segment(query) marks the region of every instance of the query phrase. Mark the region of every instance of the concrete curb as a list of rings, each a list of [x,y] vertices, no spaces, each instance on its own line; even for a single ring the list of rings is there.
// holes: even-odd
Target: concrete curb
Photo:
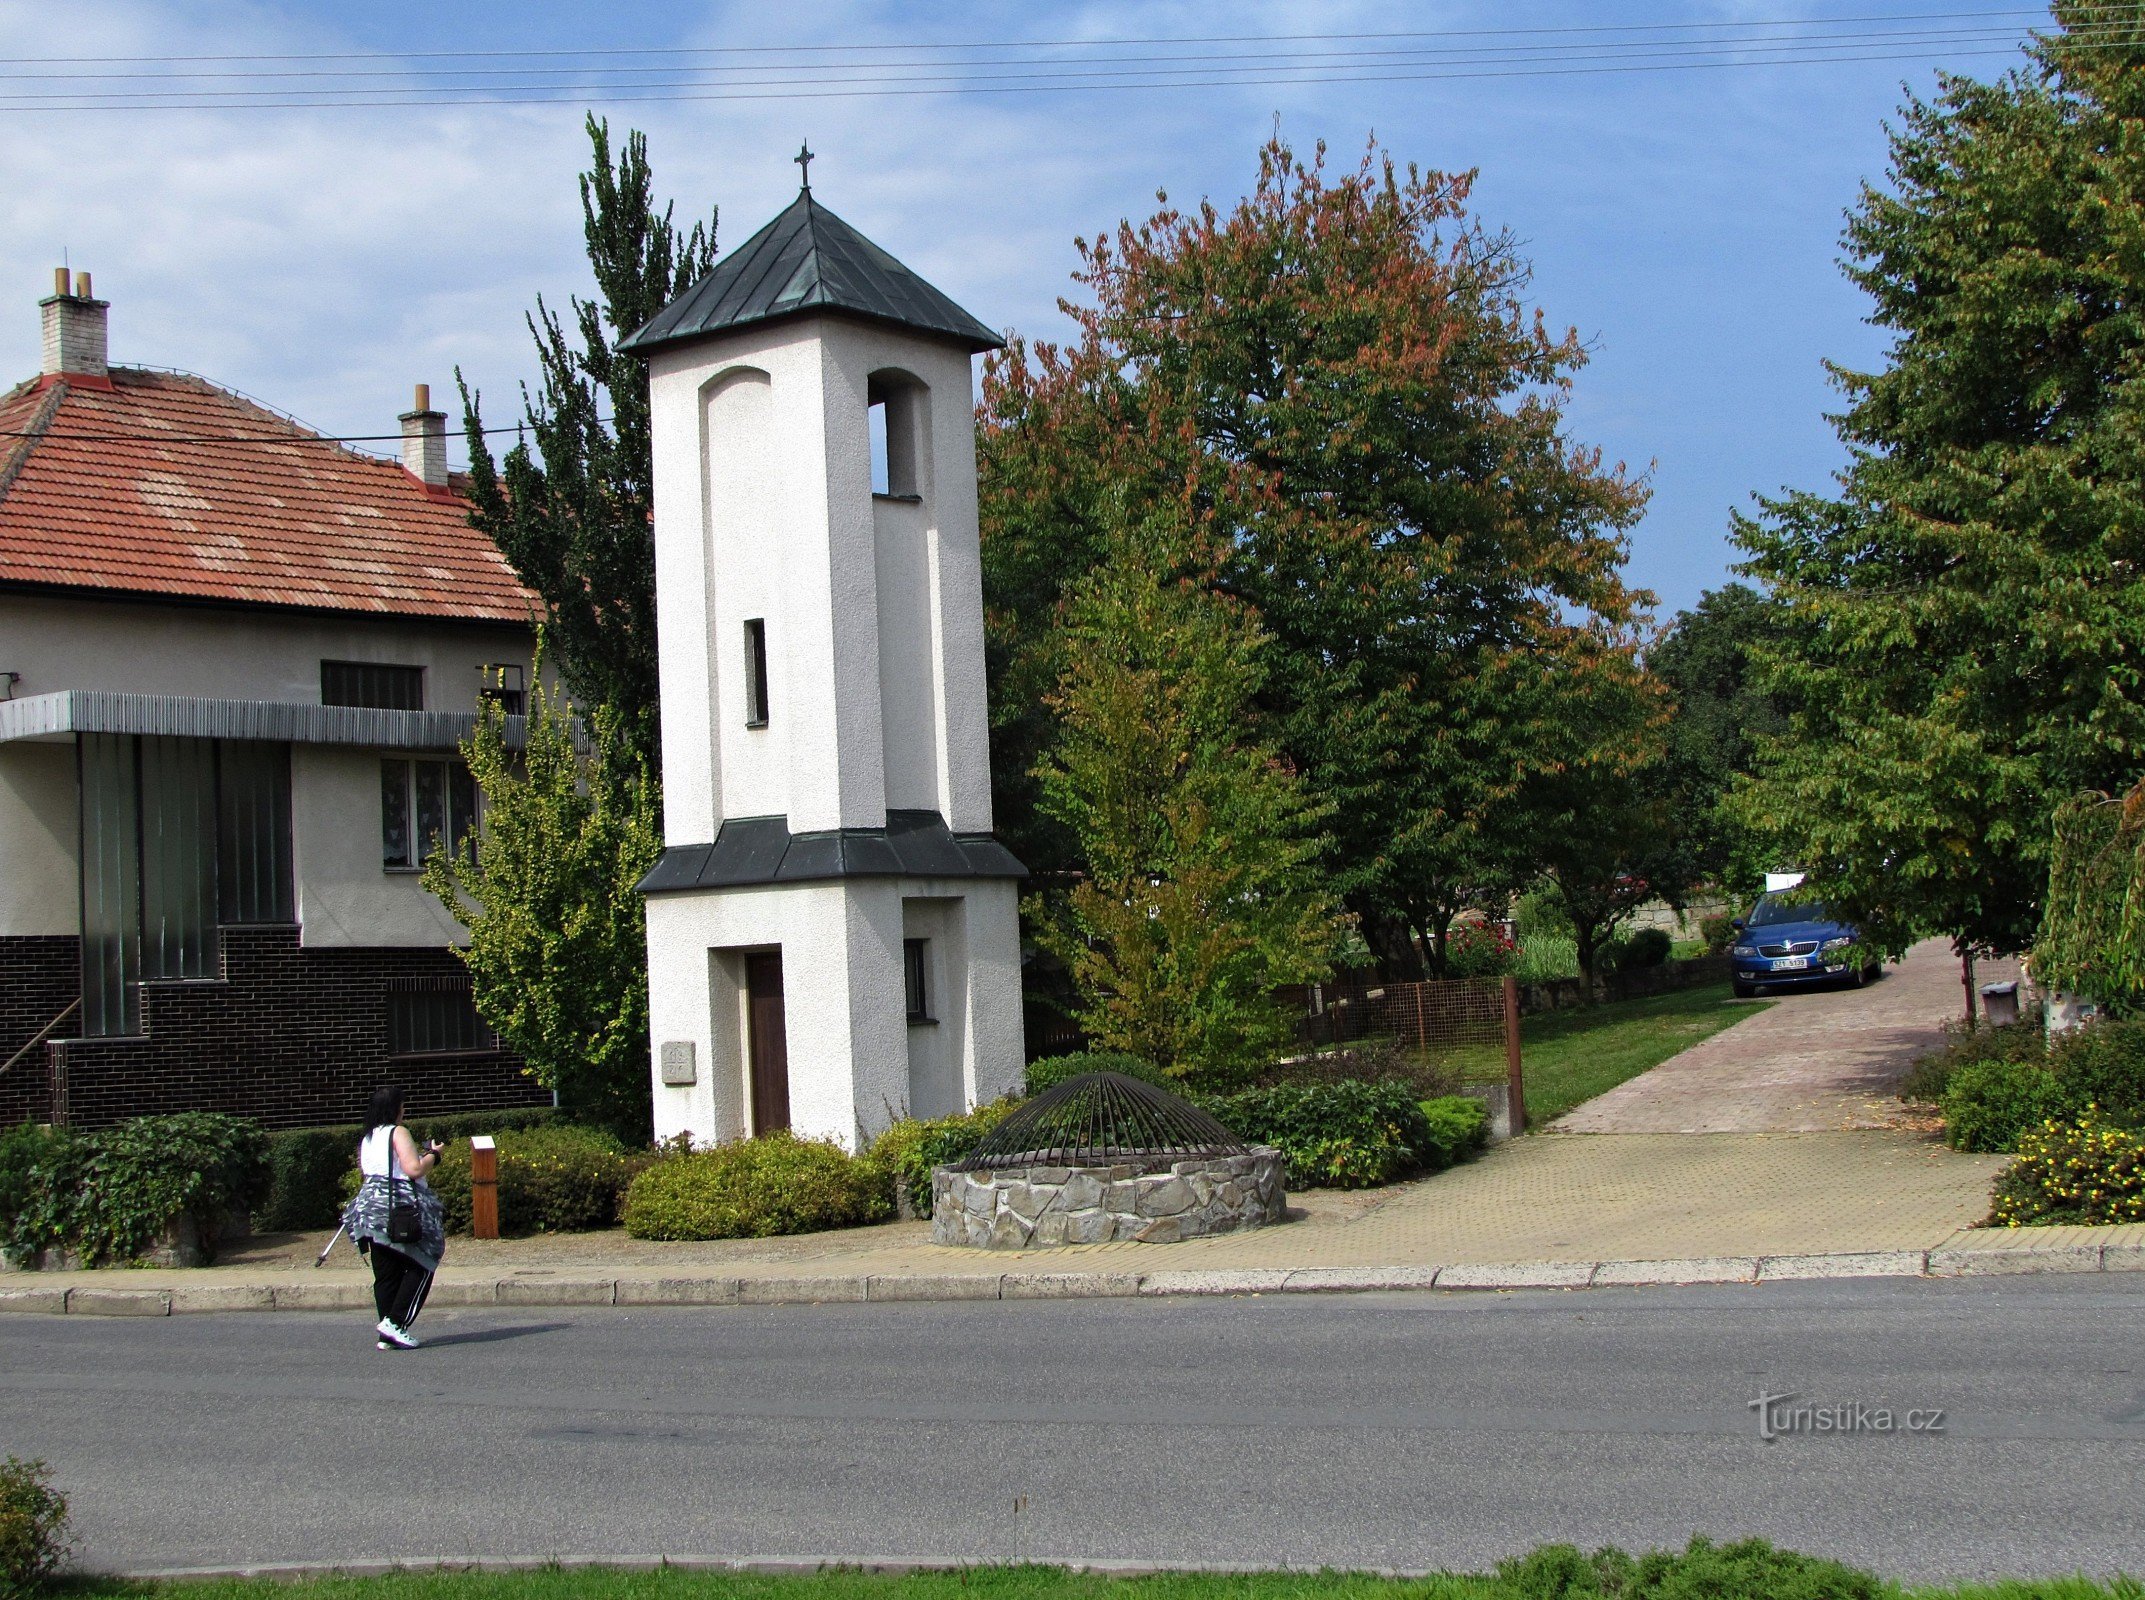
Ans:
[[[2145,1247],[2129,1244],[2014,1245],[2017,1234],[2003,1233],[1987,1248],[1589,1262],[1534,1262],[1346,1268],[974,1273],[604,1278],[532,1273],[437,1282],[428,1303],[440,1307],[713,1306],[1423,1291],[1500,1291],[1812,1281],[1885,1277],[1957,1278],[2001,1275],[2145,1271]],[[358,1311],[372,1308],[371,1286],[358,1280],[299,1281],[138,1287],[27,1282],[0,1286],[0,1314],[152,1316],[249,1311]]]

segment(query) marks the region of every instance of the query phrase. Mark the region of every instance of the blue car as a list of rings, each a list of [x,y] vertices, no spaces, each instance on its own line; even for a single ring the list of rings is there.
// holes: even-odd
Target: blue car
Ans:
[[[1794,899],[1792,890],[1762,894],[1747,919],[1735,919],[1736,938],[1732,947],[1733,989],[1737,998],[1749,998],[1764,989],[1843,983],[1859,989],[1881,971],[1881,960],[1862,943],[1855,928],[1831,918],[1822,904]]]

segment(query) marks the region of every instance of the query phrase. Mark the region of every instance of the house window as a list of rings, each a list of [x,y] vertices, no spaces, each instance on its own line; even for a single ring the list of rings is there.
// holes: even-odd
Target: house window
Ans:
[[[768,725],[769,699],[767,654],[764,619],[754,618],[744,622],[745,645],[746,727],[763,728]]]
[[[911,1024],[929,1023],[935,1020],[931,1013],[927,981],[928,969],[927,950],[929,941],[922,939],[904,940],[904,967],[907,1019]]]
[[[321,664],[322,705],[392,710],[422,710],[424,706],[424,671],[423,667],[323,660]]]
[[[492,1052],[497,1048],[496,1036],[476,1012],[470,980],[460,977],[388,979],[386,987],[386,1018],[389,1055],[395,1058]]]
[[[412,871],[421,868],[426,858],[442,845],[456,854],[464,854],[477,822],[478,802],[476,785],[468,769],[456,760],[387,758],[381,762],[382,856],[385,871]]]
[[[522,716],[526,711],[525,671],[519,664],[496,663],[480,666],[481,681],[479,696],[480,703],[497,703],[507,716]]]
[[[288,747],[280,744],[86,732],[78,737],[80,816],[83,1034],[91,1038],[137,1033],[141,981],[215,978],[219,972],[220,926],[238,923],[288,923],[294,919]]]

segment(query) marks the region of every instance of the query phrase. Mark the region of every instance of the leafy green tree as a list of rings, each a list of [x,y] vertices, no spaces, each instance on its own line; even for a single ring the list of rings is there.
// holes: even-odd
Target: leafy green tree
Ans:
[[[2084,995],[2115,1011],[2135,1015],[2145,1010],[2145,782],[2120,796],[2090,792],[2074,797],[2056,810],[2050,876],[2043,922],[2033,947],[2032,973],[2044,987]]]
[[[1742,818],[1810,872],[1814,891],[1893,950],[1922,934],[1949,934],[1961,951],[2025,949],[2040,922],[2054,808],[2081,790],[2118,791],[2145,763],[2145,596],[2136,574],[2145,543],[2145,129],[2145,22],[2062,0],[2053,33],[2031,47],[2031,65],[1990,84],[1946,75],[1934,100],[1910,99],[1892,136],[1889,186],[1866,187],[1846,229],[1847,274],[1874,299],[1873,320],[1896,335],[1880,372],[1834,371],[1848,404],[1834,423],[1851,456],[1835,494],[1787,493],[1735,527],[1748,563],[1791,617],[1792,641],[1759,647],[1763,683],[1792,713],[1738,802]]]
[[[1532,842],[1527,855],[1540,874],[1539,884],[1571,929],[1581,974],[1590,984],[1600,975],[1602,952],[1619,927],[1643,905],[1658,899],[1679,907],[1699,872],[1679,811],[1684,798],[1668,755],[1672,705],[1667,684],[1650,675],[1636,679],[1616,678],[1587,696],[1588,720],[1567,730],[1564,744],[1540,751],[1547,759],[1524,785],[1516,809]]]
[[[1064,732],[1037,774],[1041,805],[1076,841],[1087,871],[1066,893],[1032,898],[1027,907],[1044,946],[1067,965],[1082,999],[1079,1019],[1091,1038],[1207,1084],[1224,1083],[1271,1061],[1290,1038],[1290,1019],[1274,1000],[1276,987],[1323,976],[1341,925],[1318,872],[1319,824],[1328,816],[1271,748],[1256,741],[1251,713],[1270,643],[1246,607],[1182,577],[1176,526],[1158,518],[1115,528],[1105,559],[1067,598],[1063,675],[1049,699]]]
[[[654,785],[645,767],[629,759],[600,760],[581,746],[588,731],[599,749],[628,750],[609,707],[593,708],[585,731],[570,701],[538,678],[531,690],[524,748],[510,749],[504,713],[489,706],[463,753],[485,798],[484,825],[463,855],[434,849],[421,879],[470,928],[470,944],[459,954],[471,972],[477,1009],[541,1086],[557,1091],[568,1114],[609,1129],[630,1144],[646,1143],[652,1123],[645,921],[638,883],[661,853]]]
[[[500,464],[491,456],[478,397],[458,375],[471,465],[472,524],[489,536],[545,606],[547,636],[560,670],[582,706],[609,709],[627,764],[656,768],[658,679],[654,589],[652,465],[646,361],[616,345],[710,269],[715,255],[715,215],[685,234],[672,223],[672,207],[655,210],[644,134],[630,131],[614,165],[607,122],[589,116],[593,166],[579,178],[587,252],[597,288],[596,300],[570,299],[571,327],[541,301],[528,320],[541,368],[537,392],[524,395],[524,433]]]
[[[1754,887],[1768,865],[1762,843],[1752,838],[1728,802],[1736,783],[1756,770],[1760,740],[1782,736],[1788,725],[1786,708],[1758,683],[1751,652],[1761,643],[1785,643],[1783,610],[1748,585],[1733,583],[1703,594],[1697,607],[1681,612],[1646,653],[1646,667],[1664,684],[1676,707],[1667,731],[1666,780],[1673,794],[1674,826],[1688,850],[1690,870],[1700,879],[1742,893]]]
[[[1400,169],[1373,145],[1356,171],[1336,174],[1275,138],[1263,149],[1255,192],[1230,209],[1162,210],[1080,248],[1086,301],[1064,304],[1080,331],[1067,348],[1018,340],[986,370],[979,445],[999,816],[1019,849],[1040,869],[1078,866],[1078,844],[1033,787],[1060,732],[1044,697],[1064,668],[1059,601],[1106,554],[1117,492],[1139,513],[1165,509],[1185,531],[1187,572],[1252,609],[1273,641],[1255,710],[1310,792],[1331,805],[1325,865],[1385,970],[1416,974],[1461,907],[1495,898],[1525,846],[1511,799],[1537,762],[1533,752],[1581,721],[1596,678],[1632,677],[1640,596],[1621,582],[1625,538],[1646,490],[1565,434],[1562,403],[1586,353],[1575,333],[1552,334],[1526,299],[1529,271],[1509,236],[1485,229],[1467,213],[1471,176]]]

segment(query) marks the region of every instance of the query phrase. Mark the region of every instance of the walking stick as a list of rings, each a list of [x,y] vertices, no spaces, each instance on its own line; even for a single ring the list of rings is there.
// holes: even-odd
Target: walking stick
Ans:
[[[347,1223],[341,1223],[317,1257],[315,1263],[316,1269],[323,1265],[334,1245],[342,1236],[346,1228]]]

